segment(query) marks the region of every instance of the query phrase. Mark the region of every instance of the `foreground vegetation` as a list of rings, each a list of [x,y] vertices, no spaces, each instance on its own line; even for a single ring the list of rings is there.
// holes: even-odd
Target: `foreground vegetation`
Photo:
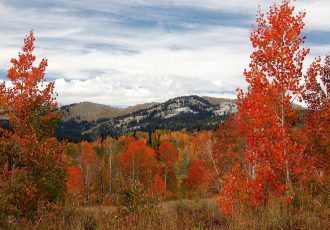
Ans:
[[[219,212],[218,205],[213,199],[181,200],[175,201],[170,201],[158,204],[149,205],[137,212],[126,213],[122,208],[117,208],[109,206],[77,207],[70,205],[64,209],[54,212],[47,216],[43,217],[38,224],[38,229],[174,229],[277,229],[328,229],[330,226],[330,209],[329,204],[314,202],[306,197],[301,197],[292,205],[285,204],[273,201],[266,206],[262,206],[255,209],[249,209],[235,213],[232,217],[225,216]]]
[[[192,229],[329,229],[330,212],[329,208],[330,100],[330,56],[326,57],[322,63],[319,57],[309,66],[307,73],[302,73],[303,62],[310,50],[299,47],[306,40],[300,33],[304,26],[303,20],[305,13],[300,11],[296,16],[290,0],[283,0],[282,5],[274,4],[266,16],[260,12],[257,19],[258,27],[252,30],[250,38],[254,48],[249,67],[244,73],[249,86],[247,92],[238,91],[238,113],[232,116],[215,131],[176,132],[157,130],[148,133],[138,132],[116,138],[107,137],[98,141],[76,143],[60,142],[54,138],[54,128],[60,117],[54,95],[54,82],[45,83],[44,78],[47,61],[43,58],[38,66],[34,66],[34,36],[32,32],[25,38],[23,49],[18,58],[11,60],[13,66],[7,71],[11,86],[0,82],[0,105],[2,116],[9,122],[0,132],[0,227],[11,229],[37,228],[46,229]],[[296,98],[309,106],[306,110],[300,110],[293,106]]]

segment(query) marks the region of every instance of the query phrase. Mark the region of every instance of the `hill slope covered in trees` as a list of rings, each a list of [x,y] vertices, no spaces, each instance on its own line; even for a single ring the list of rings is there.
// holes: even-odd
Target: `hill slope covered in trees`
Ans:
[[[63,107],[64,117],[58,124],[56,130],[56,136],[60,139],[64,138],[71,141],[94,140],[101,137],[110,136],[116,136],[136,131],[152,131],[156,129],[183,130],[192,130],[196,129],[211,130],[215,128],[228,117],[228,115],[237,111],[236,104],[234,100],[219,98],[192,96],[185,96],[171,99],[163,103],[148,103],[140,105],[128,107],[123,109],[113,108],[109,106],[90,103],[85,102],[69,106]],[[89,119],[93,116],[98,119]]]

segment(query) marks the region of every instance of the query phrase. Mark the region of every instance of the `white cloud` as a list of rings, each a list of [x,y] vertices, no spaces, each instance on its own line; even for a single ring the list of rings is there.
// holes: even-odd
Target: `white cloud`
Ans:
[[[309,0],[299,0],[301,1],[297,1],[297,4],[296,9],[298,10],[302,9],[306,11],[306,16],[305,21],[306,25],[306,29],[311,30],[317,30],[330,31],[330,24],[328,19],[330,10],[330,1],[328,0],[317,0],[313,1]],[[330,37],[329,40],[330,42]]]
[[[225,95],[231,97],[236,88],[247,86],[241,72],[248,66],[251,49],[249,38],[249,25],[253,23],[258,4],[262,4],[265,10],[273,1],[253,0],[246,1],[240,0],[229,1],[209,0],[161,0],[151,1],[145,0],[127,1],[107,0],[93,1],[89,0],[71,1],[29,1],[29,5],[24,1],[0,1],[0,25],[2,32],[0,47],[0,68],[8,68],[10,57],[15,57],[22,45],[23,37],[33,27],[36,37],[36,57],[47,57],[49,64],[46,75],[56,79],[56,88],[59,94],[59,101],[64,104],[85,100],[116,105],[124,105],[154,101],[161,101],[176,96],[197,93],[201,95]],[[307,9],[306,26],[308,30],[330,31],[330,24],[325,17],[330,5],[329,1],[323,0],[312,1],[302,0],[297,2],[297,9]],[[330,41],[325,44],[313,44],[309,62],[316,56],[329,52]],[[215,23],[204,15],[213,14],[214,20],[223,20],[223,23]],[[224,23],[234,16],[242,25],[236,22]],[[189,13],[192,8],[197,10],[193,16]]]

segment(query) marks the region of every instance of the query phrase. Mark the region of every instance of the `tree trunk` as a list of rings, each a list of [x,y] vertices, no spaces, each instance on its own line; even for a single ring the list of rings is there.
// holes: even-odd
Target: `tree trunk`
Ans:
[[[98,170],[100,182],[100,188],[101,190],[100,195],[98,201],[99,204],[102,204],[103,203],[104,193],[105,193],[104,188],[104,182],[102,169],[101,164],[99,161]]]
[[[89,187],[90,173],[89,169],[89,165],[87,165],[86,175],[85,180],[85,188],[86,186],[85,194],[85,203],[88,203],[90,197],[89,190],[90,190]]]
[[[221,178],[220,173],[217,166],[216,165],[213,155],[212,150],[212,144],[209,142],[208,141],[207,147],[207,151],[209,154],[209,156],[211,160],[213,166],[216,172],[219,185],[220,188],[221,186]]]
[[[289,189],[289,192],[292,193],[293,193],[293,188],[290,174],[289,167],[289,163],[287,158],[288,154],[285,138],[285,130],[284,132],[285,126],[285,116],[284,99],[284,93],[282,93],[282,109],[281,113],[282,125],[283,138],[284,152],[284,156],[286,157],[285,162],[285,169],[286,179],[286,183]]]
[[[111,201],[112,191],[112,153],[110,149],[109,156],[109,193],[110,199]]]
[[[165,167],[165,173],[164,177],[165,187],[165,191],[167,191],[167,167]]]

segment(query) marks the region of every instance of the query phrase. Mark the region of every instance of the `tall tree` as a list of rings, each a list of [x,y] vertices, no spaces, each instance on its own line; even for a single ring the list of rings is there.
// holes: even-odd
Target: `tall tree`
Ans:
[[[80,157],[79,162],[79,167],[82,173],[85,192],[85,196],[84,198],[85,204],[89,202],[91,197],[91,193],[96,190],[97,186],[98,177],[97,158],[96,153],[91,144],[87,142],[83,142],[82,144],[82,148]]]
[[[323,64],[314,68],[319,70],[317,74],[314,69],[310,69],[305,77],[306,86],[307,90],[304,94],[304,98],[309,108],[305,121],[304,134],[307,135],[305,152],[307,155],[312,156],[317,163],[317,170],[319,175],[323,177],[328,176],[330,164],[329,165],[330,149],[330,55],[327,55],[324,60]],[[299,173],[304,173],[304,170],[300,170]],[[306,175],[306,179],[311,179],[311,177],[307,178]]]
[[[193,193],[197,193],[198,195],[205,194],[208,187],[209,187],[211,180],[210,173],[212,169],[209,165],[199,159],[194,159],[192,162],[191,166],[188,171],[188,175],[185,181],[186,186],[189,191]]]
[[[165,187],[165,192],[168,188],[168,184],[169,184],[173,185],[170,187],[175,188],[176,183],[175,172],[175,164],[178,157],[178,153],[175,147],[172,143],[168,141],[163,141],[160,145],[158,149],[158,154],[162,169],[164,173],[163,172]],[[170,175],[173,177],[169,178],[169,176]]]
[[[215,143],[213,136],[213,133],[209,132],[200,132],[194,134],[194,138],[192,142],[192,149],[195,153],[194,157],[199,159],[210,166],[213,170],[208,171],[209,177],[212,178],[212,183],[213,183],[212,187],[218,189],[221,184],[221,174],[219,166],[220,160],[220,154],[214,154],[218,152],[214,151]],[[217,149],[222,152],[225,150],[221,148],[222,149]]]
[[[166,191],[165,184],[161,176],[157,174],[154,178],[153,181],[153,182],[148,191],[150,197],[154,199],[163,199],[166,195]]]
[[[67,174],[68,176],[66,185],[67,187],[67,192],[76,195],[82,195],[85,189],[84,184],[84,179],[81,170],[78,166],[69,166],[67,170]]]
[[[128,144],[123,152],[120,157],[120,161],[123,173],[125,175],[129,178],[134,181],[138,181],[146,187],[149,187],[155,174],[156,166],[156,156],[154,150],[147,146],[144,142],[140,141],[133,140],[129,140]]]
[[[108,169],[106,174],[108,179],[109,186],[108,188],[110,201],[111,201],[113,190],[113,180],[115,173],[114,167],[115,157],[115,151],[117,147],[118,143],[115,139],[107,137],[103,142],[103,144],[106,150],[108,159],[107,158],[108,164],[107,162]]]
[[[223,189],[223,180],[224,176],[228,174],[232,169],[233,165],[239,164],[243,166],[246,164],[246,160],[242,153],[244,146],[244,141],[242,135],[237,127],[236,120],[236,116],[232,115],[223,123],[219,127],[214,134],[213,156],[210,155],[211,160],[213,157],[212,164],[214,168],[218,168],[217,172],[218,180],[218,184],[217,186],[219,190]]]
[[[8,71],[8,77],[13,87],[7,89],[6,96],[6,113],[9,117],[11,127],[17,135],[24,136],[28,136],[36,134],[38,138],[46,138],[52,136],[55,125],[60,116],[60,114],[57,109],[57,103],[54,96],[54,82],[46,83],[44,78],[47,65],[47,59],[42,59],[40,63],[36,66],[33,65],[37,57],[33,54],[34,48],[34,43],[35,39],[32,30],[24,40],[24,45],[22,51],[18,56],[18,59],[11,59],[12,66]]]
[[[237,124],[245,139],[245,155],[247,162],[248,175],[244,182],[248,181],[250,189],[248,191],[250,202],[256,205],[267,201],[271,196],[286,193],[293,195],[294,191],[293,183],[301,180],[293,174],[294,169],[308,160],[304,155],[304,143],[298,139],[299,130],[295,126],[297,119],[297,112],[292,105],[296,99],[301,99],[306,88],[303,82],[303,61],[309,52],[309,48],[300,48],[306,39],[301,34],[304,24],[305,11],[296,14],[290,0],[283,0],[281,4],[273,4],[266,15],[259,11],[257,18],[257,27],[252,29],[250,39],[254,49],[251,55],[251,61],[249,65],[249,69],[244,71],[245,78],[249,86],[245,94],[242,89],[238,91],[238,105]],[[317,65],[318,59],[310,66],[310,71],[316,71],[312,69]]]
[[[9,119],[10,131],[1,130],[0,143],[0,189],[5,196],[0,196],[1,209],[0,219],[8,215],[14,216],[17,218],[24,217],[28,217],[34,220],[38,219],[41,215],[40,210],[47,210],[53,204],[63,200],[65,189],[65,160],[62,145],[52,138],[55,123],[59,119],[60,115],[57,110],[57,104],[54,96],[54,82],[44,83],[45,70],[47,65],[47,60],[43,58],[37,66],[33,65],[37,57],[33,54],[35,37],[32,31],[25,37],[23,48],[17,59],[11,59],[12,66],[8,71],[7,77],[10,83],[7,88],[4,83],[0,84],[0,104],[3,116]]]

